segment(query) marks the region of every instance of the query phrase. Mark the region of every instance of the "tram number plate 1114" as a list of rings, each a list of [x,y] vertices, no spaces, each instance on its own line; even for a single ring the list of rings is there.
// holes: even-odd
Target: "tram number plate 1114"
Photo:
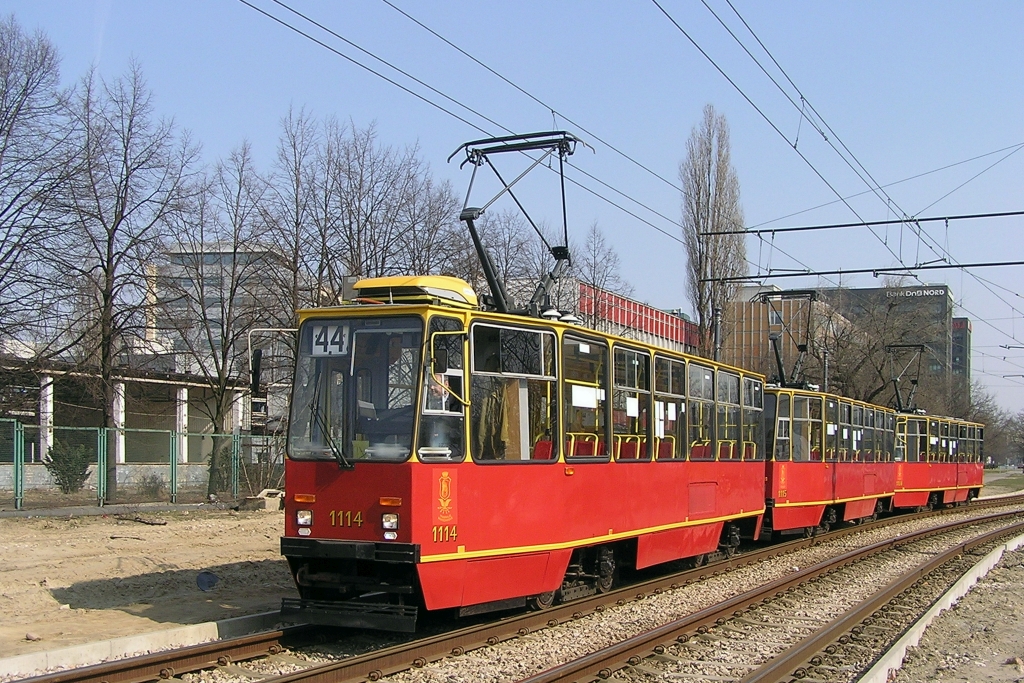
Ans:
[[[438,543],[454,541],[457,539],[457,529],[456,525],[442,525],[440,526],[433,526],[432,533],[433,542]]]
[[[349,510],[331,510],[329,514],[331,522],[331,526],[342,527],[361,527],[363,523],[363,519],[361,511],[354,512]]]

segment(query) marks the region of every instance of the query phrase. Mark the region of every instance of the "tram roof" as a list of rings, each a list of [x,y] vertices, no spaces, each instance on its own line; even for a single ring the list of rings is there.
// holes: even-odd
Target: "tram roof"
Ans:
[[[474,308],[478,307],[478,298],[472,287],[466,281],[450,276],[428,275],[426,276],[393,276],[363,279],[355,283],[354,288],[360,299],[370,299],[386,303],[430,303],[437,301],[461,307]]]

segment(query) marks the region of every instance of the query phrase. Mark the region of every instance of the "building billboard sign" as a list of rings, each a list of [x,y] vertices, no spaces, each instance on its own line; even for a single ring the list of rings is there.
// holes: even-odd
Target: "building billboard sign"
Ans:
[[[886,297],[913,297],[936,296],[948,296],[948,289],[944,288],[907,288],[903,289],[890,290],[886,292]]]

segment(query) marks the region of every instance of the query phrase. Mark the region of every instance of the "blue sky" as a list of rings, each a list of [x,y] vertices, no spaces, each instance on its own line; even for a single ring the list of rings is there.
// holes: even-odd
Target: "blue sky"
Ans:
[[[561,127],[577,133],[596,150],[579,150],[572,160],[581,168],[669,220],[575,173],[575,178],[678,238],[679,196],[674,184],[688,135],[708,102],[728,118],[746,223],[774,227],[841,222],[1023,210],[1024,164],[1024,4],[1010,2],[733,2],[733,6],[832,130],[828,140],[845,145],[886,193],[864,193],[843,203],[836,199],[869,189],[799,112],[799,97],[724,0],[660,0],[661,5],[744,93],[740,93],[650,0],[614,2],[392,2],[543,101],[543,107],[490,74],[379,0],[290,0],[289,5],[511,130],[523,132]],[[444,161],[459,144],[483,134],[234,0],[69,1],[33,0],[1,3],[26,28],[44,30],[63,54],[62,75],[70,84],[93,64],[105,78],[122,74],[133,57],[139,61],[155,96],[157,111],[193,134],[211,163],[247,138],[264,168],[271,164],[281,119],[291,106],[365,126],[375,121],[383,143],[416,146],[435,174],[464,193],[469,174]],[[872,268],[931,261],[948,252],[959,263],[1022,260],[1024,217],[923,224],[931,248],[908,228],[857,229],[748,239],[748,257],[762,269],[809,268],[816,270]],[[1012,411],[1024,409],[1024,377],[1024,359],[1024,337],[1023,268],[922,271],[921,281],[948,283],[974,328],[974,374]],[[681,243],[594,196],[569,186],[570,230],[580,236],[596,220],[621,257],[624,276],[634,285],[637,297],[664,308],[687,308]],[[495,135],[504,131],[396,74],[269,0],[249,1],[399,81]],[[522,190],[537,217],[558,223],[552,183],[539,176]],[[798,102],[794,108],[708,10],[710,6]],[[670,181],[648,174],[561,117],[552,117],[551,107]],[[800,278],[773,281],[785,288],[839,282]],[[843,276],[844,286],[878,286],[872,275]],[[953,164],[951,168],[898,184],[892,183]]]

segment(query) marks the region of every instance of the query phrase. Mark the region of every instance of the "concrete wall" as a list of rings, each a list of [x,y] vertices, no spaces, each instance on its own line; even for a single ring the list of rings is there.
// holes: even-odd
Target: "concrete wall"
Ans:
[[[144,482],[146,477],[158,476],[165,482],[169,481],[170,469],[167,464],[121,464],[117,466],[117,486],[137,487]],[[177,465],[178,488],[186,487],[193,488],[197,487],[205,488],[208,480],[208,471],[206,463],[190,463]],[[26,491],[33,489],[57,489],[44,465],[35,463],[26,463],[24,486]],[[13,490],[13,464],[0,464],[0,490]],[[94,465],[85,484],[85,489],[96,492],[96,469]]]

